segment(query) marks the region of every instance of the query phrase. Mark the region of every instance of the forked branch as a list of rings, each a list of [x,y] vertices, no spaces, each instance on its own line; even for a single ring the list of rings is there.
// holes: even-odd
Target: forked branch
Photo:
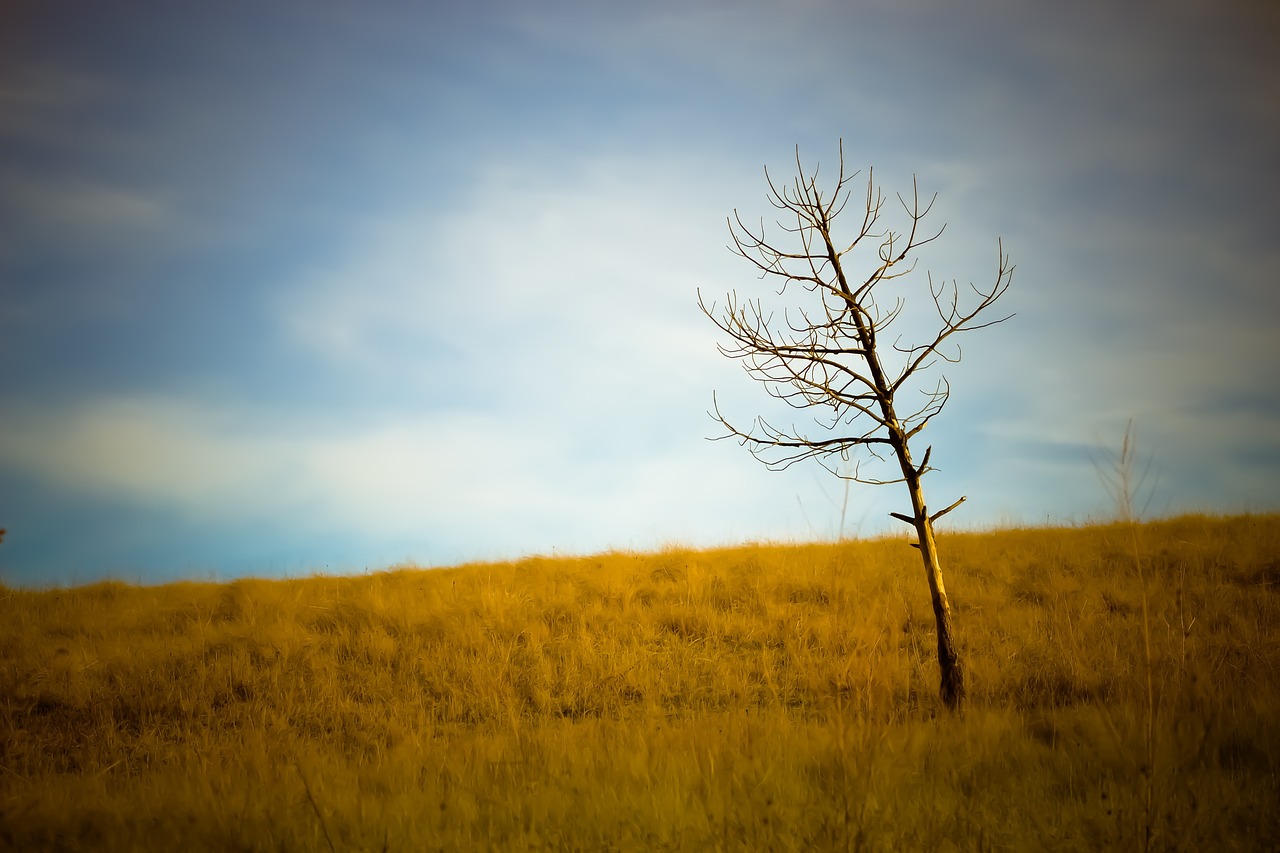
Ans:
[[[786,467],[795,462],[877,445],[905,446],[948,404],[951,387],[942,376],[913,408],[902,406],[900,392],[937,361],[956,363],[962,354],[953,337],[1006,321],[1012,314],[987,321],[988,310],[1007,292],[1014,268],[999,242],[995,280],[987,287],[969,286],[975,299],[963,301],[958,283],[938,284],[926,275],[928,294],[938,318],[938,327],[922,344],[879,347],[879,337],[897,319],[909,294],[904,280],[916,270],[919,250],[940,238],[947,225],[931,228],[924,223],[936,206],[937,194],[922,198],[916,178],[908,195],[896,195],[903,218],[900,230],[886,223],[885,197],[868,170],[860,223],[855,218],[853,234],[839,238],[836,220],[852,204],[852,184],[861,172],[847,172],[842,147],[831,193],[820,189],[817,169],[808,174],[796,153],[797,176],[789,183],[778,183],[766,169],[769,202],[782,216],[775,224],[779,238],[770,237],[763,222],[750,226],[736,210],[728,221],[732,251],[750,262],[762,278],[778,280],[777,297],[796,284],[816,297],[810,306],[771,310],[760,298],[743,300],[731,291],[721,308],[698,295],[699,307],[728,338],[719,348],[726,357],[742,361],[747,373],[764,384],[769,394],[793,408],[812,410],[816,430],[777,427],[762,417],[743,430],[716,409],[710,414],[726,429],[721,438],[734,437],[772,468]],[[850,266],[864,247],[873,252],[869,274],[851,279]],[[918,476],[930,471],[927,456],[911,473]],[[885,286],[893,287],[886,308],[878,300]],[[849,427],[853,430],[835,438],[818,435]],[[895,478],[868,478],[867,482],[898,482]]]

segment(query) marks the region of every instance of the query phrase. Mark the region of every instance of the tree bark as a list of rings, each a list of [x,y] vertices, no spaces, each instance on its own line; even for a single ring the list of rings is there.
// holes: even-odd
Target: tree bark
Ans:
[[[919,470],[915,468],[905,442],[895,446],[911,497],[913,514],[912,522],[918,534],[918,547],[926,573],[936,625],[938,660],[940,675],[940,697],[950,711],[958,711],[962,707],[966,693],[963,663],[956,644],[952,616],[939,559],[933,529],[933,521],[928,512],[924,499]]]
[[[966,692],[963,663],[956,645],[950,606],[936,549],[931,520],[925,515],[917,518],[917,529],[921,554],[929,584],[936,624],[939,668],[940,672],[940,696],[950,710],[957,711],[962,706]]]

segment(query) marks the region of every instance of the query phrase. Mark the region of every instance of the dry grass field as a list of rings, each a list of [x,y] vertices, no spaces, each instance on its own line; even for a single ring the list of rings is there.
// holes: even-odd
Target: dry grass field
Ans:
[[[438,570],[401,569],[364,576],[137,587],[115,582],[43,592],[0,588],[0,847],[27,850],[1096,850],[1280,850],[1280,517],[1189,517],[1142,526],[1137,536],[1147,608],[1128,528],[1116,526],[941,535],[940,545],[968,670],[971,701],[960,717],[939,706],[931,610],[919,557],[902,539],[546,559]]]

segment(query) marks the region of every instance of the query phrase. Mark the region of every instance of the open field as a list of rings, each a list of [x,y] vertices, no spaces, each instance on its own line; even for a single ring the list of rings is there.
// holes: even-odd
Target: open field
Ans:
[[[357,577],[135,587],[117,583],[48,591],[0,589],[0,846],[13,849],[414,850],[457,849],[1090,850],[1095,849],[1280,850],[1280,515],[1225,518],[1190,517],[1143,526],[1137,540],[1147,581],[1148,629],[1129,530],[1120,526],[941,535],[939,541],[968,670],[970,701],[963,716],[951,717],[938,704],[932,616],[919,556],[901,540],[546,559],[428,571],[405,569]]]

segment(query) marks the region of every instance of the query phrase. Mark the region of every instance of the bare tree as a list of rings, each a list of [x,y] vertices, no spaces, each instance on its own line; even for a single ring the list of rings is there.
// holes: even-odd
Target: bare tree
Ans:
[[[931,274],[926,279],[936,319],[935,330],[920,344],[886,343],[886,334],[905,308],[910,291],[904,278],[915,269],[917,251],[940,237],[946,225],[931,233],[921,227],[937,196],[922,205],[914,179],[911,197],[896,196],[905,215],[902,231],[882,226],[885,199],[869,172],[860,227],[842,239],[836,235],[836,222],[851,200],[850,184],[859,173],[846,174],[841,143],[839,172],[830,195],[818,188],[818,169],[807,175],[796,150],[797,178],[779,186],[765,169],[771,203],[787,221],[777,223],[782,237],[767,238],[763,221],[753,229],[735,211],[729,222],[733,251],[756,266],[761,278],[778,281],[778,297],[799,286],[795,306],[776,313],[757,299],[742,299],[731,290],[722,309],[699,298],[699,307],[731,341],[719,347],[726,357],[742,360],[747,373],[764,384],[768,393],[797,409],[816,410],[811,430],[779,427],[759,415],[743,430],[724,417],[713,394],[713,416],[728,432],[716,438],[735,438],[774,471],[812,457],[844,479],[875,485],[905,483],[911,499],[911,514],[890,513],[914,527],[930,590],[936,622],[942,701],[953,710],[959,709],[965,697],[965,680],[934,536],[934,523],[965,500],[964,496],[936,513],[928,511],[921,480],[932,469],[930,445],[917,465],[909,446],[950,398],[950,386],[945,377],[922,389],[915,380],[939,360],[956,363],[962,355],[955,336],[999,323],[1013,315],[986,321],[987,310],[1007,291],[1014,269],[999,242],[996,282],[985,290],[970,284],[973,294],[964,300],[957,283],[935,283]],[[841,473],[831,457],[847,461],[859,447],[892,469],[888,475],[865,474],[860,464]],[[863,254],[863,275],[855,275],[853,266]],[[923,395],[906,404],[909,391]]]

